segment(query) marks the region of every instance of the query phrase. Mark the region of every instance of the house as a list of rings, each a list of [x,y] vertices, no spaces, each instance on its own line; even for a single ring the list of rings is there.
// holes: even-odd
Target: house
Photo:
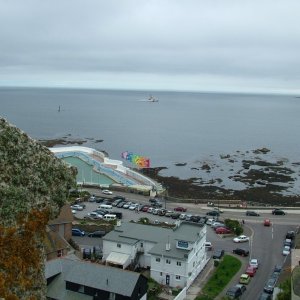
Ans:
[[[44,240],[45,252],[47,260],[67,255],[71,248],[68,242],[72,236],[72,227],[73,215],[70,208],[70,204],[65,204],[61,209],[59,214],[57,218],[49,221],[46,230],[46,234]]]
[[[81,261],[74,257],[57,258],[46,262],[45,275],[47,282],[47,299],[50,300],[129,300],[147,300],[147,278],[138,273],[89,262]]]
[[[59,214],[58,217],[54,219],[49,221],[48,224],[51,228],[54,231],[59,233],[61,237],[68,241],[72,238],[72,223],[74,219],[71,209],[69,204],[65,204],[61,209]]]
[[[177,226],[173,229],[134,223],[122,223],[103,238],[103,259],[107,265],[112,265],[121,268],[137,268],[135,267],[149,268],[151,273],[151,277],[161,284],[173,287],[182,287],[189,286],[204,267],[207,261],[205,248],[206,236],[206,226],[198,224],[186,222],[178,222]]]

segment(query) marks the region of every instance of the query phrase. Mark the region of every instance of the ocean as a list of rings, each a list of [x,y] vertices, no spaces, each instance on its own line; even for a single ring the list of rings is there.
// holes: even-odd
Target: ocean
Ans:
[[[268,154],[264,154],[261,159],[272,161],[282,160],[295,171],[295,178],[300,176],[298,163],[300,159],[300,117],[300,99],[290,95],[265,95],[175,92],[151,92],[160,102],[147,102],[150,93],[146,91],[127,91],[33,88],[0,88],[0,115],[35,139],[56,139],[64,137],[73,140],[85,140],[83,145],[107,152],[112,159],[121,159],[121,152],[126,151],[150,158],[151,167],[167,167],[159,173],[164,176],[175,176],[183,179],[192,177],[201,178],[207,182],[212,179],[221,178],[221,185],[241,189],[241,184],[228,179],[230,174],[238,171],[244,159],[259,159],[253,150],[265,147],[271,150]],[[233,166],[223,159],[229,156],[237,163]],[[294,192],[300,192],[298,180],[293,186]],[[201,169],[204,163],[210,165],[210,171]],[[134,166],[125,161],[125,165]]]

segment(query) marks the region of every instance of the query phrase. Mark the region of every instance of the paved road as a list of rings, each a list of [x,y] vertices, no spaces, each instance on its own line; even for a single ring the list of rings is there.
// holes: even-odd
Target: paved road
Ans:
[[[260,265],[259,269],[247,288],[246,292],[241,299],[246,300],[250,300],[257,299],[265,284],[271,274],[275,264],[289,265],[290,256],[286,259],[282,254],[283,243],[285,235],[288,230],[296,230],[299,223],[299,214],[289,212],[286,216],[272,216],[270,211],[260,210],[261,216],[255,217],[245,216],[245,211],[235,210],[227,210],[221,215],[220,219],[232,218],[234,219],[245,220],[244,230],[246,235],[250,235],[251,239],[249,243],[237,244],[232,241],[232,237],[226,238],[217,235],[209,226],[207,232],[207,240],[212,242],[215,248],[219,248],[223,249],[227,252],[231,253],[234,248],[240,247],[245,248],[250,250],[250,258],[258,258]],[[128,209],[114,208],[115,211],[119,211],[123,213],[123,220],[137,220],[142,217],[147,217],[152,220],[157,220],[164,222],[172,223],[176,221],[169,218],[142,212],[137,213]],[[187,213],[201,215],[205,215],[209,208],[200,205],[190,204],[167,203],[167,209],[172,210],[177,206],[184,206],[188,209]],[[79,244],[81,248],[91,245],[102,245],[102,240],[97,238],[79,237],[74,237],[74,240]],[[143,204],[148,203],[148,197],[140,196],[142,195],[117,193],[124,196],[129,200]],[[77,212],[77,217],[82,218],[84,215],[93,210],[100,204],[96,203],[86,203],[86,209],[81,212]],[[266,227],[262,225],[265,218],[270,218],[272,223],[272,227]],[[230,285],[238,283],[238,275],[235,282],[231,282],[229,286],[224,289],[224,294]],[[249,258],[240,258],[246,262]],[[93,193],[100,195],[98,190]],[[241,273],[245,270],[241,270]]]

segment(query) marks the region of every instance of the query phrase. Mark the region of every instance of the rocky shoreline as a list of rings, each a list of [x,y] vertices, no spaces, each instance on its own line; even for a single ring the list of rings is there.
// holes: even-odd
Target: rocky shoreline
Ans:
[[[186,179],[161,174],[169,168],[165,167],[160,167],[144,169],[138,171],[161,183],[168,191],[168,196],[186,199],[239,200],[266,205],[279,206],[300,206],[300,196],[296,193],[288,193],[289,190],[295,183],[300,174],[300,162],[293,162],[287,167],[287,159],[276,159],[270,160],[267,156],[271,151],[267,148],[263,148],[245,152],[237,151],[233,154],[227,154],[219,155],[219,161],[215,160],[205,161],[196,163],[191,166],[186,162],[175,162],[174,166],[180,168],[189,168],[196,172],[197,176]],[[80,145],[92,143],[100,143],[104,140],[96,140],[92,138],[79,139],[75,139],[68,135],[68,136],[56,139],[48,140],[39,140],[44,146],[51,147],[61,145]],[[228,188],[224,182],[226,179],[244,186],[240,189]],[[98,150],[107,154],[104,150]],[[218,173],[219,177],[213,174]],[[228,166],[226,171],[224,166]],[[210,175],[209,180],[207,175]]]

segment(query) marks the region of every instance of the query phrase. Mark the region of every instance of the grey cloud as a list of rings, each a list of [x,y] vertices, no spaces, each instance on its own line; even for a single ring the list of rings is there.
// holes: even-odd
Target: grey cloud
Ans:
[[[102,0],[78,1],[61,0],[56,2],[31,0],[25,1],[10,1],[0,0],[0,83],[9,78],[13,79],[15,70],[22,70],[23,77],[15,73],[15,78],[26,81],[26,74],[41,72],[43,78],[47,82],[47,71],[51,82],[53,74],[72,74],[79,82],[81,77],[86,85],[85,75],[90,73],[89,78],[101,76],[107,72],[107,78],[113,78],[112,73],[117,77],[121,74],[143,75],[147,87],[147,74],[158,77],[157,82],[170,82],[171,76],[182,77],[182,85],[190,86],[189,76],[221,85],[242,78],[261,88],[269,85],[273,78],[288,89],[295,89],[299,86],[300,42],[300,24],[299,20],[300,2],[291,0],[283,1],[223,1],[219,0],[201,1],[139,1],[106,1]]]

